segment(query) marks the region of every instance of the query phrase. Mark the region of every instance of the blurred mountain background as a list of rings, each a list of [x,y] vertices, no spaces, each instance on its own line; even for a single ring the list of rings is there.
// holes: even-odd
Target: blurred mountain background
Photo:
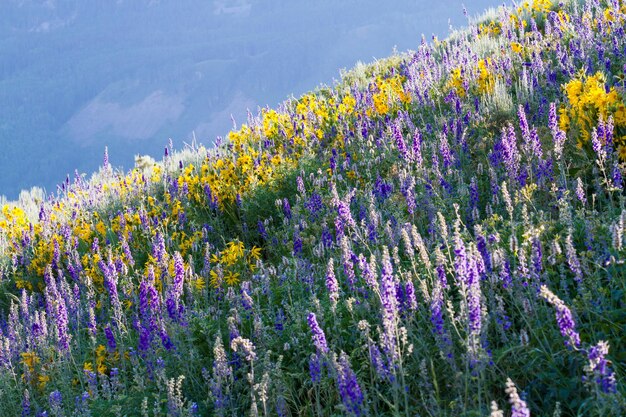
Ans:
[[[21,190],[39,186],[52,193],[68,174],[92,172],[101,165],[104,147],[108,145],[111,164],[117,167],[132,168],[135,154],[148,154],[159,160],[170,137],[177,149],[194,137],[209,147],[217,136],[226,134],[233,126],[232,116],[238,125],[246,122],[248,108],[255,115],[260,105],[274,107],[290,95],[296,96],[339,78],[339,70],[389,55],[395,47],[399,52],[416,48],[424,33],[429,41],[432,34],[443,36],[442,27],[461,27],[467,24],[462,1],[388,0],[150,0],[0,0],[0,194],[15,200]],[[498,3],[494,0],[466,0],[467,14],[473,16]]]

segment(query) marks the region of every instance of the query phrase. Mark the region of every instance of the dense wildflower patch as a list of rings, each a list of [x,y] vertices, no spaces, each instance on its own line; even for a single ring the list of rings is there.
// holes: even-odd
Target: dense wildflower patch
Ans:
[[[501,8],[442,41],[423,42],[413,51],[346,72],[338,84],[286,101],[276,109],[261,109],[210,149],[195,145],[177,152],[167,146],[160,162],[142,158],[132,172],[116,172],[107,160],[90,181],[80,175],[63,183],[55,196],[28,195],[0,211],[0,402],[6,415],[306,415],[619,415],[626,410],[625,388],[626,200],[624,189],[626,126],[624,71],[626,60],[626,4],[622,1],[559,2],[536,0]]]

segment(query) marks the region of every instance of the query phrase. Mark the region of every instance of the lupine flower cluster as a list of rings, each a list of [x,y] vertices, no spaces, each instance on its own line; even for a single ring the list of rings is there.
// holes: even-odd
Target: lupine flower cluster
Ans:
[[[625,415],[623,295],[626,291],[626,199],[623,180],[626,168],[626,2],[619,0],[556,1],[534,0],[491,11],[444,40],[423,38],[412,51],[348,70],[337,84],[259,111],[209,149],[195,145],[177,152],[168,145],[160,162],[147,159],[127,173],[116,170],[106,150],[104,166],[88,180],[79,175],[62,183],[56,194],[24,193],[19,201],[2,206],[0,215],[0,415],[131,415],[153,416],[232,415],[578,415]]]

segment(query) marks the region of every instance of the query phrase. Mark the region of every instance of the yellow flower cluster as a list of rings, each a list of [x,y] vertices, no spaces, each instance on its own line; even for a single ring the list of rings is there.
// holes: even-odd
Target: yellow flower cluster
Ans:
[[[495,79],[494,74],[489,70],[492,65],[492,59],[490,58],[479,60],[478,65],[478,76],[477,80],[478,86],[478,91],[480,94],[493,93],[495,86]]]
[[[521,54],[523,50],[523,46],[519,43],[517,42],[513,42],[511,44],[510,43],[511,49],[514,53]]]
[[[596,126],[600,118],[606,121],[609,116],[613,116],[615,127],[621,128],[626,127],[626,108],[622,99],[614,87],[606,90],[606,80],[604,75],[601,71],[589,76],[582,71],[562,87],[568,102],[560,108],[559,126],[562,130],[568,132],[578,132],[577,146],[581,147],[589,141],[592,129]],[[622,138],[616,139],[617,145],[623,147]],[[624,151],[620,148],[620,154]]]
[[[255,246],[246,251],[244,243],[240,241],[230,241],[223,250],[212,255],[210,261],[215,265],[210,272],[211,285],[215,288],[219,288],[224,283],[229,286],[233,286],[238,284],[241,274],[240,273],[246,270],[253,272],[256,267],[256,261],[260,259],[261,249]]]
[[[366,112],[370,117],[375,114],[380,116],[389,114],[400,105],[405,105],[411,103],[411,98],[404,88],[404,77],[396,75],[388,78],[377,77],[376,81],[371,87],[373,90],[372,101],[373,99],[374,110],[368,108]]]
[[[463,70],[459,67],[451,71],[450,77],[446,86],[446,90],[454,89],[459,97],[465,97],[467,93],[464,83]]]
[[[475,78],[476,84],[476,91],[480,94],[492,93],[495,88],[495,75],[493,72],[493,60],[489,57],[478,61],[477,65],[474,72],[470,74],[466,74],[464,70],[460,67],[454,68],[450,74],[449,78],[444,88],[445,91],[455,90],[459,97],[464,98],[468,92],[469,81]]]
[[[129,260],[120,245],[120,240],[125,240],[133,253],[146,254],[148,259],[141,268],[151,266],[165,273],[168,265],[158,265],[149,255],[147,247],[158,230],[167,235],[173,250],[178,250],[184,258],[199,251],[204,240],[201,230],[190,231],[183,225],[205,215],[215,205],[221,210],[231,214],[238,199],[244,200],[247,194],[258,187],[271,184],[282,176],[286,170],[293,168],[309,150],[311,142],[327,142],[334,147],[343,148],[343,136],[341,132],[330,133],[340,118],[354,116],[356,100],[349,91],[336,92],[324,91],[306,95],[290,104],[290,111],[267,110],[262,112],[260,123],[250,127],[244,124],[239,130],[230,132],[223,147],[210,154],[198,163],[187,165],[173,177],[178,189],[178,195],[162,183],[166,166],[156,165],[141,169],[137,168],[125,175],[116,174],[111,171],[102,171],[98,185],[85,189],[71,188],[64,198],[47,207],[45,224],[31,224],[23,210],[17,207],[5,206],[0,214],[0,232],[9,244],[5,246],[9,257],[15,255],[26,260],[24,269],[15,273],[16,285],[31,290],[43,290],[43,276],[45,269],[52,261],[57,245],[61,256],[60,264],[65,266],[67,253],[72,250],[64,245],[78,242],[83,277],[88,277],[96,291],[103,292],[103,275],[98,263],[105,258],[120,259],[127,265]],[[404,90],[404,78],[399,75],[384,79],[379,78],[375,84],[375,91],[381,115],[394,109],[397,104],[410,102],[410,97]],[[235,258],[230,245],[220,261],[228,268],[233,259],[250,265],[246,269],[252,269],[259,254],[259,248],[250,249],[243,258]],[[124,207],[138,207],[136,211],[123,210],[115,214],[100,214],[112,200]],[[97,237],[100,250],[111,242],[111,253],[103,253],[99,250],[90,251]],[[223,277],[230,283],[237,282],[244,268]],[[187,198],[180,198],[180,192],[184,189]],[[199,280],[195,285],[201,288],[205,284]],[[150,219],[150,226],[146,228],[145,219]],[[25,240],[31,243],[25,247],[21,243]],[[157,228],[153,223],[156,218],[159,223]]]
[[[95,353],[96,357],[97,371],[98,374],[105,374],[107,370],[106,360],[108,355],[107,352],[106,347],[101,344],[97,346]]]
[[[19,207],[6,204],[2,208],[0,215],[0,230],[10,239],[21,238],[23,232],[29,225],[29,223],[25,212]]]
[[[501,22],[493,21],[488,23],[482,23],[478,25],[478,38],[488,36],[497,37],[502,31],[502,27]]]
[[[289,137],[290,137],[294,134],[291,125],[291,120],[288,114],[280,113],[277,112],[273,109],[268,111],[264,110],[262,119],[263,133],[266,138],[276,138],[280,132]]]
[[[294,167],[305,152],[309,140],[323,140],[326,130],[337,121],[339,115],[352,115],[357,101],[349,94],[344,95],[338,105],[333,97],[329,98],[314,94],[307,94],[300,98],[294,106],[298,126],[294,125],[292,118],[288,113],[282,113],[272,110],[262,111],[261,127],[252,128],[244,124],[240,130],[229,133],[228,140],[231,150],[228,157],[218,156],[206,157],[199,169],[189,165],[178,179],[179,188],[186,184],[192,200],[198,203],[205,202],[207,187],[220,208],[224,209],[236,201],[237,197],[243,198],[249,190],[275,180],[283,169]],[[399,77],[379,82],[380,95],[406,101],[408,96],[405,94]]]
[[[28,381],[40,391],[44,390],[46,385],[50,380],[50,376],[46,374],[46,366],[39,366],[41,361],[39,357],[35,352],[29,351],[20,353],[21,359],[20,363],[24,365],[25,369],[25,374],[21,375],[23,379]]]
[[[353,114],[356,104],[356,99],[352,96],[348,94],[348,95],[344,96],[344,97],[338,107],[338,110],[340,114],[350,115]]]
[[[541,13],[546,13],[550,11],[553,6],[553,2],[550,0],[533,0],[532,3],[526,1],[519,6],[516,13],[520,14],[526,11],[531,13],[534,15]]]

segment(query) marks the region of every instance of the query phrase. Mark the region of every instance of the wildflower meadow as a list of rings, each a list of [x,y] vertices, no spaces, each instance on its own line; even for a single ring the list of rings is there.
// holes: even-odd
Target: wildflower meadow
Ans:
[[[258,111],[208,149],[196,143],[177,151],[166,145],[161,162],[144,158],[128,173],[113,168],[105,151],[103,166],[90,178],[77,174],[49,195],[36,188],[3,205],[0,216],[0,415],[7,416],[621,416],[626,414],[626,141],[626,0],[532,0],[492,10],[443,40],[423,38],[413,50],[346,71],[336,84]]]

